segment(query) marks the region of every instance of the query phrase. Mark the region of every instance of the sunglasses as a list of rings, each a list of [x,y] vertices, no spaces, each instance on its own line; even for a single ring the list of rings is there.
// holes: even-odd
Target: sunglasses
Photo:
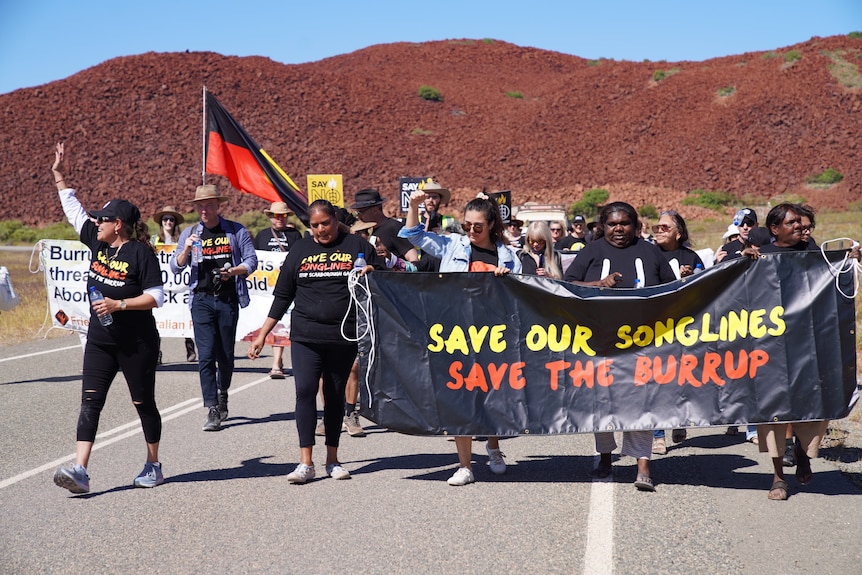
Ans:
[[[544,239],[538,238],[534,239],[530,239],[529,238],[528,243],[533,244],[544,244],[546,243]]]
[[[164,223],[165,222],[175,222],[177,221],[175,217],[171,216],[165,216],[160,220]]]
[[[271,218],[278,219],[282,219],[287,218],[287,214],[278,213],[274,213],[271,217],[270,215]]]
[[[557,227],[553,227],[549,229],[551,230],[549,231],[554,232],[561,232],[564,230],[561,228]]]
[[[461,225],[465,232],[470,233],[472,228],[473,233],[477,233],[477,234],[482,232],[485,226],[486,225],[482,223],[478,223],[464,222]]]
[[[103,216],[96,219],[97,223],[100,224],[105,223],[114,222],[118,220],[119,219],[115,217]]]
[[[665,233],[673,229],[672,226],[671,226],[664,224],[658,224],[652,226],[652,231],[655,233]]]

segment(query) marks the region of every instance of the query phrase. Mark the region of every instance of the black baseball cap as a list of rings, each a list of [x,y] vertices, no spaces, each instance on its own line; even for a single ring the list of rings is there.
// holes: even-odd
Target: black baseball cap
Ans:
[[[97,219],[104,218],[119,219],[128,224],[133,225],[139,221],[141,217],[141,213],[137,207],[129,201],[121,199],[113,199],[108,202],[99,210],[89,212],[90,216]]]

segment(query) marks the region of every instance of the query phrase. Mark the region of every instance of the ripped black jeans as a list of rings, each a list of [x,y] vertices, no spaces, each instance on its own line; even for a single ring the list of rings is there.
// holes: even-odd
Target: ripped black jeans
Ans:
[[[82,394],[81,407],[77,427],[77,440],[91,442],[95,440],[101,412],[105,404],[108,391],[118,371],[122,370],[127,383],[132,400],[141,420],[144,435],[147,443],[156,443],[160,441],[162,423],[155,399],[155,375],[158,353],[158,336],[121,345],[87,342],[84,355]]]

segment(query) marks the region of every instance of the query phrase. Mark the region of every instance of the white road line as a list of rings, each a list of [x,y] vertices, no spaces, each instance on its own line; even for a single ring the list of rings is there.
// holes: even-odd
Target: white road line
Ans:
[[[593,575],[613,575],[614,503],[614,484],[612,478],[593,480],[591,485],[590,504],[587,522],[587,533],[583,567],[583,573]]]
[[[28,354],[16,356],[0,359],[0,363],[19,359],[23,359],[27,358],[55,352],[68,350],[77,348],[79,349],[82,347],[79,345],[71,346],[60,348]]]
[[[114,443],[141,433],[140,420],[137,419],[97,435],[97,441],[93,447],[93,452]],[[68,455],[29,470],[10,478],[0,481],[0,490],[35,475],[54,468],[67,462],[75,460],[75,453]],[[185,414],[201,408],[203,400],[195,398],[184,401],[160,411],[163,423],[179,417]],[[231,388],[230,395],[234,395],[265,381],[269,381],[270,377],[266,376],[235,389]]]

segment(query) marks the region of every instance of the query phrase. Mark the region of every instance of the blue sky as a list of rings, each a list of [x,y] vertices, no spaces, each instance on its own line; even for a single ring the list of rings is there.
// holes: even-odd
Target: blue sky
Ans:
[[[564,0],[548,1],[472,0],[294,1],[151,0],[137,2],[94,0],[0,0],[0,94],[61,79],[115,57],[149,52],[208,51],[237,56],[261,55],[286,64],[314,61],[376,44],[404,41],[418,42],[462,38],[488,38],[590,58],[630,60],[698,61],[726,55],[779,48],[807,40],[813,36],[829,36],[862,30],[862,0]]]

